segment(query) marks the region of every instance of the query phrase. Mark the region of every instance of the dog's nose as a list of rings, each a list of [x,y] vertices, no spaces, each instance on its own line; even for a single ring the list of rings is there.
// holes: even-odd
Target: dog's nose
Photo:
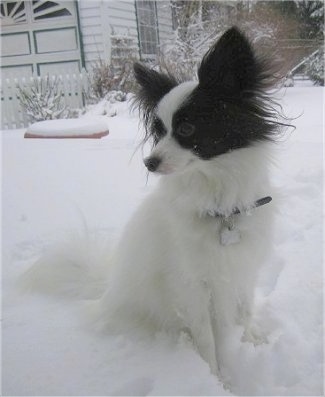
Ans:
[[[158,167],[162,160],[157,157],[149,157],[145,159],[144,158],[144,163],[147,168],[150,172],[152,172],[156,171]]]

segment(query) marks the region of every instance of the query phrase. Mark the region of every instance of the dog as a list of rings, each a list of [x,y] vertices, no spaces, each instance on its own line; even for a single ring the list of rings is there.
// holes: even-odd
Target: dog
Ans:
[[[134,65],[135,77],[139,86],[137,101],[145,126],[145,141],[152,140],[152,152],[143,161],[148,171],[161,176],[158,185],[142,204],[125,228],[114,256],[107,289],[101,301],[102,317],[117,330],[147,329],[154,333],[164,331],[177,334],[186,333],[190,337],[202,358],[208,363],[213,373],[218,373],[224,339],[233,327],[242,327],[244,340],[256,341],[252,323],[254,311],[254,296],[259,270],[271,249],[274,203],[269,173],[273,148],[280,126],[272,100],[267,93],[273,80],[267,62],[257,55],[247,37],[237,27],[232,27],[223,34],[204,56],[198,68],[198,81],[179,82],[169,74],[152,70],[140,63]]]

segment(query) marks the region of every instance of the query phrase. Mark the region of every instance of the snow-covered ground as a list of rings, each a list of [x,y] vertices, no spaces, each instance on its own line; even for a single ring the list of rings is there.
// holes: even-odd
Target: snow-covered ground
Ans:
[[[262,271],[257,297],[263,313],[264,325],[270,332],[269,343],[255,347],[234,337],[229,348],[229,377],[226,387],[210,373],[207,365],[197,354],[187,340],[180,340],[177,345],[161,334],[154,340],[135,341],[122,336],[103,335],[82,321],[83,308],[80,302],[62,300],[45,295],[24,293],[17,286],[17,279],[39,256],[46,247],[59,240],[78,240],[83,242],[83,249],[77,255],[90,263],[94,258],[92,254],[115,240],[131,214],[155,183],[155,177],[148,178],[142,163],[142,150],[135,151],[141,137],[138,131],[138,119],[120,105],[117,116],[107,119],[110,135],[100,140],[51,140],[23,139],[24,130],[2,132],[3,168],[2,202],[3,206],[3,266],[2,395],[26,395],[230,395],[235,394],[258,395],[323,395],[322,218],[322,150],[323,92],[321,88],[307,87],[295,87],[281,93],[283,106],[290,116],[300,116],[295,122],[297,129],[275,149],[278,162],[273,171],[274,183],[280,192],[279,212],[277,217],[274,253]]]

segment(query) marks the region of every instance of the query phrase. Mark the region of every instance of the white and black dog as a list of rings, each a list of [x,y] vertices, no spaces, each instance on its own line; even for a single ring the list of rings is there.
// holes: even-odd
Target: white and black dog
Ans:
[[[266,92],[270,86],[271,76],[268,72],[265,61],[258,57],[246,37],[235,27],[227,30],[203,58],[198,70],[198,82],[179,83],[169,75],[152,70],[138,63],[134,67],[136,79],[140,87],[137,98],[146,128],[146,140],[153,138],[153,150],[144,162],[149,171],[161,175],[158,187],[143,203],[128,224],[118,246],[109,276],[108,288],[101,302],[103,310],[101,315],[113,327],[119,329],[147,328],[153,331],[188,332],[201,356],[209,363],[214,374],[218,369],[218,351],[229,328],[241,324],[246,337],[254,338],[250,330],[253,300],[258,271],[270,248],[273,206],[269,175],[272,146],[280,126],[273,105]]]
[[[149,171],[162,175],[157,188],[143,203],[126,227],[107,271],[98,284],[105,284],[106,292],[94,306],[98,322],[117,332],[144,330],[189,335],[201,356],[208,362],[213,373],[217,373],[225,357],[223,349],[224,341],[231,330],[240,328],[244,338],[256,343],[256,336],[252,322],[254,291],[259,270],[270,250],[274,201],[270,202],[272,194],[269,180],[272,146],[281,126],[274,104],[267,94],[272,79],[265,61],[257,57],[246,37],[236,28],[230,28],[204,56],[198,70],[198,82],[179,83],[172,77],[147,68],[139,63],[135,65],[135,76],[140,86],[137,98],[146,128],[145,140],[153,139],[152,153],[144,162]],[[76,285],[85,291],[88,274],[95,269],[82,267],[82,261],[68,259],[73,249],[68,247],[68,258],[61,254],[41,259],[28,274],[28,286],[77,294]],[[88,297],[98,297],[90,285]],[[95,279],[90,275],[90,283]]]

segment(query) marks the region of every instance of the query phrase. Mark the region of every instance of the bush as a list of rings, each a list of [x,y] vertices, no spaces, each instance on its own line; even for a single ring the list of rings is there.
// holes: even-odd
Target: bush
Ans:
[[[307,65],[306,72],[308,76],[314,83],[316,85],[324,86],[324,50],[320,49],[314,58],[313,58],[309,61]]]
[[[176,16],[177,26],[173,42],[168,42],[160,48],[157,61],[157,65],[160,70],[176,77],[177,81],[182,81],[193,80],[197,78],[196,73],[197,66],[205,53],[209,48],[212,42],[219,36],[218,31],[221,30],[219,22],[206,20],[202,19],[202,6],[209,6],[208,2],[173,2],[174,11]]]
[[[69,117],[70,111],[65,104],[63,100],[62,93],[59,89],[60,79],[54,75],[52,79],[48,75],[44,78],[36,77],[32,79],[32,81],[28,87],[17,86],[20,104],[23,110],[29,117],[32,123],[33,122],[56,119]]]
[[[133,61],[126,60],[123,66],[119,69],[99,58],[93,65],[90,74],[89,72],[90,99],[97,101],[99,99],[105,98],[110,92],[121,92],[125,94],[134,90]]]
[[[133,38],[126,35],[120,35],[112,34],[111,39],[112,45],[111,62],[104,61],[100,58],[93,63],[89,76],[90,89],[91,91],[90,96],[94,99],[103,99],[110,91],[116,91],[125,93],[134,92],[135,86],[135,82],[133,72],[133,64],[138,58],[138,48]]]
[[[89,76],[90,82],[91,95],[99,99],[103,98],[108,92],[115,89],[114,87],[118,86],[118,82],[110,65],[99,58],[93,65]]]

